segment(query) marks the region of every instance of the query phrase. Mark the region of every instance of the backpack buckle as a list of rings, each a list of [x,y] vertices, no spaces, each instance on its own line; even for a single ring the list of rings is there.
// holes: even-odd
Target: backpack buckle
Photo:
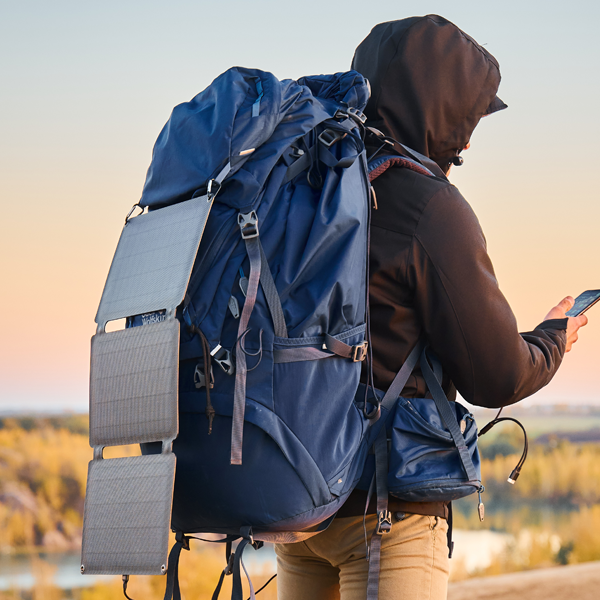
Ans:
[[[221,368],[227,375],[233,375],[234,369],[233,364],[231,360],[231,355],[230,351],[224,348],[219,344],[213,349],[214,350],[210,353],[212,358]]]
[[[367,117],[365,116],[363,112],[354,107],[347,107],[346,111],[349,117],[359,124],[363,125],[367,121]]]
[[[364,361],[367,356],[368,343],[369,342],[365,341],[358,345],[352,347],[351,352],[351,357],[354,362],[360,362]]]
[[[391,532],[392,526],[392,516],[390,510],[380,511],[378,514],[378,521],[376,531],[377,534],[381,535],[386,534]]]
[[[336,131],[331,129],[324,129],[318,137],[318,141],[322,143],[325,147],[329,148],[330,147],[345,137],[348,133]]]
[[[242,238],[245,240],[255,238],[259,236],[258,223],[258,219],[255,211],[252,211],[248,213],[238,213],[238,224],[240,228]]]
[[[198,363],[195,368],[194,375],[194,383],[196,388],[199,389],[206,386],[206,382],[207,378],[201,367],[201,363]],[[210,369],[210,380],[209,387],[212,389],[214,386],[214,377],[212,367]]]

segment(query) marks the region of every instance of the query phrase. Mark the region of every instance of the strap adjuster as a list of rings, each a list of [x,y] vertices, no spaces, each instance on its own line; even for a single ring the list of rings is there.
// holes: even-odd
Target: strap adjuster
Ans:
[[[255,238],[259,236],[258,223],[258,219],[255,211],[251,211],[250,213],[238,213],[238,224],[240,228],[241,235],[244,240],[249,239]]]
[[[189,551],[190,550],[190,546],[189,542],[190,538],[183,533],[182,531],[177,531],[175,536],[176,542],[178,542],[182,544],[182,548]]]
[[[229,556],[227,565],[224,570],[224,574],[227,575],[231,575],[233,574],[234,566],[235,552],[231,552]]]
[[[207,184],[207,195],[208,201],[212,201],[217,195],[221,188],[221,183],[215,179],[210,179]]]
[[[347,107],[346,111],[349,117],[359,124],[363,124],[367,121],[367,117],[361,111],[354,107]]]
[[[380,511],[378,514],[378,521],[376,531],[377,534],[382,535],[390,533],[392,528],[392,516],[390,510]]]
[[[207,379],[200,363],[198,363],[195,368],[194,375],[194,383],[196,388],[199,389],[206,386],[206,381]],[[213,370],[211,365],[210,372],[209,387],[212,389],[214,386],[214,375]]]
[[[318,137],[318,141],[322,143],[325,147],[329,148],[330,147],[345,137],[347,133],[338,131],[331,129],[324,129]]]
[[[350,358],[352,358],[353,362],[360,362],[364,361],[367,356],[368,342],[364,340],[364,342],[351,348],[351,354]]]

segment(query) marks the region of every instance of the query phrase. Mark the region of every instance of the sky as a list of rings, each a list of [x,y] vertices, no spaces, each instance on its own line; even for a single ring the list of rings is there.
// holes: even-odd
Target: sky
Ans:
[[[348,70],[354,49],[376,23],[432,12],[445,16],[480,42],[499,60],[503,79],[498,93],[510,108],[484,120],[474,132],[464,166],[453,170],[452,179],[475,210],[483,228],[499,282],[516,315],[521,331],[532,330],[558,300],[600,286],[598,239],[600,219],[596,174],[600,155],[600,94],[598,34],[600,3],[579,1],[563,2],[409,2],[382,0],[373,3],[305,0],[301,3],[261,0],[171,1],[133,0],[76,1],[0,0],[0,410],[86,410],[88,400],[89,342],[95,331],[94,316],[126,213],[139,200],[154,141],[174,106],[193,97],[225,69],[237,65],[271,71],[281,79]],[[525,403],[600,403],[600,307],[589,310],[590,323],[550,385]]]

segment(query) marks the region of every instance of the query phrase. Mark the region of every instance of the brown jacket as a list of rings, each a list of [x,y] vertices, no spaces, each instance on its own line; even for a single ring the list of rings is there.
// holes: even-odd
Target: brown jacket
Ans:
[[[533,332],[519,334],[513,311],[500,291],[486,247],[485,238],[474,213],[459,191],[446,180],[428,177],[407,169],[392,167],[374,181],[379,210],[373,211],[371,231],[371,279],[370,283],[371,329],[375,386],[385,391],[419,337],[424,334],[444,367],[444,388],[452,400],[458,392],[471,404],[492,408],[514,403],[536,392],[550,381],[561,362],[564,351],[566,319],[542,322]],[[402,395],[408,397],[424,397],[427,387],[418,371],[414,373]]]

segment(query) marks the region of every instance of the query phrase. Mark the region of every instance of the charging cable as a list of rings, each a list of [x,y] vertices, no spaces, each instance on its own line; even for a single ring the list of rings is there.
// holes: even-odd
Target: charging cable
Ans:
[[[518,420],[511,417],[499,417],[504,407],[502,407],[494,419],[484,426],[478,434],[478,438],[491,430],[493,426],[500,422],[507,421],[511,421],[517,424],[523,432],[524,438],[524,448],[520,459],[515,467],[510,474],[507,480],[510,484],[514,485],[518,478],[528,454],[528,440],[526,431],[522,424]]]

